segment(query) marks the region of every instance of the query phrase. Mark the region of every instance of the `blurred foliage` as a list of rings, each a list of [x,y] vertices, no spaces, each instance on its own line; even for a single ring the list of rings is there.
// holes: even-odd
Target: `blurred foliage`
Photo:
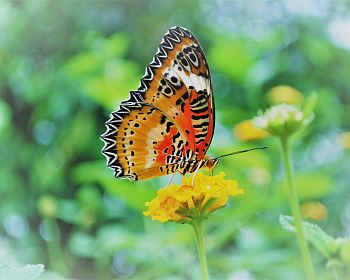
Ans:
[[[350,239],[346,238],[334,238],[325,233],[321,228],[316,225],[307,222],[303,222],[303,227],[306,237],[312,245],[316,247],[319,252],[324,256],[327,261],[327,267],[332,268],[339,279],[346,279],[349,274],[349,269],[350,243]],[[290,216],[280,215],[280,223],[283,228],[296,233],[296,229],[294,223],[294,218]]]
[[[23,267],[19,268],[13,268],[6,266],[4,266],[0,267],[0,275],[1,279],[9,279],[13,280],[17,279],[30,280],[36,279],[42,274],[44,270],[44,266],[41,264],[37,265],[27,265]]]
[[[206,52],[211,69],[216,105],[216,131],[208,154],[217,155],[261,145],[269,146],[268,150],[253,152],[222,160],[214,172],[223,171],[245,189],[245,194],[214,215],[207,227],[207,244],[209,269],[213,279],[301,279],[303,273],[296,242],[291,234],[280,229],[278,221],[279,214],[290,214],[283,187],[281,166],[277,143],[269,137],[263,139],[237,138],[233,132],[235,125],[256,115],[258,110],[276,102],[273,91],[278,86],[287,86],[302,99],[317,91],[318,98],[314,122],[299,137],[295,147],[295,170],[302,203],[322,203],[329,215],[316,223],[332,236],[348,237],[350,232],[349,169],[350,93],[350,46],[348,33],[350,8],[348,1],[302,1],[297,4],[290,0],[272,1],[162,1],[158,0],[136,1],[5,1],[0,2],[0,235],[0,253],[6,245],[21,263],[43,263],[53,275],[79,279],[95,278],[166,279],[198,279],[200,274],[191,228],[161,225],[142,216],[145,202],[154,196],[154,191],[167,183],[168,177],[138,183],[114,179],[100,152],[102,144],[98,137],[105,131],[104,123],[117,104],[128,96],[129,90],[136,89],[144,68],[151,60],[163,35],[170,26],[179,25],[186,27],[196,35]],[[313,257],[319,279],[331,279],[333,275],[318,251],[312,250]],[[344,249],[343,259],[349,261],[348,250]],[[2,264],[10,261],[3,257]]]

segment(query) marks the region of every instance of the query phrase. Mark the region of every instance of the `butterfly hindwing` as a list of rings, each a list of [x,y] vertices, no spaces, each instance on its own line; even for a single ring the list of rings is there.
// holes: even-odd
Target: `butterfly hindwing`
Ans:
[[[199,160],[204,157],[212,138],[214,127],[214,105],[208,64],[199,43],[189,31],[181,27],[173,27],[164,36],[157,52],[151,63],[147,66],[145,75],[141,79],[139,88],[135,91],[131,91],[129,99],[123,102],[118,110],[111,114],[110,120],[106,123],[107,131],[102,137],[106,144],[103,152],[107,157],[108,165],[114,169],[116,177],[125,177],[136,180],[169,174],[179,170],[181,163],[194,157]],[[187,170],[182,169],[182,174]]]
[[[108,143],[104,149],[104,153],[108,155],[109,159],[114,158],[114,161],[108,162],[109,166],[115,169],[115,175],[118,177],[124,177],[136,180],[169,174],[175,172],[176,163],[180,161],[183,156],[184,149],[188,143],[185,138],[172,121],[167,118],[161,111],[152,106],[143,104],[132,103],[127,105],[123,105],[119,111],[111,116],[111,118],[106,124],[108,129],[104,137],[105,141]]]

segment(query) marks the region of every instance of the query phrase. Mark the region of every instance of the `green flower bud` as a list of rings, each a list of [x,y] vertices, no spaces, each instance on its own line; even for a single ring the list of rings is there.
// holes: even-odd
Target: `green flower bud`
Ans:
[[[313,118],[313,114],[308,115],[310,116],[305,117],[302,111],[295,106],[287,104],[279,104],[268,109],[264,114],[260,113],[260,116],[254,118],[254,122],[255,126],[261,128],[275,136],[280,137],[286,137],[291,135],[300,130],[306,126],[311,122]]]

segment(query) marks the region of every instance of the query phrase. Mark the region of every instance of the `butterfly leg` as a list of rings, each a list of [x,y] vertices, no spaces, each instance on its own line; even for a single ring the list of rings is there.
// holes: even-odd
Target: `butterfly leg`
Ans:
[[[213,177],[213,171],[215,170],[211,169],[209,171],[210,176]]]
[[[172,181],[175,176],[176,172],[174,172],[171,176],[169,181],[168,182],[166,186],[167,188],[171,183]]]
[[[202,165],[198,165],[198,166],[193,173],[191,185],[193,188],[194,184],[194,179],[196,174],[199,170],[201,166]]]

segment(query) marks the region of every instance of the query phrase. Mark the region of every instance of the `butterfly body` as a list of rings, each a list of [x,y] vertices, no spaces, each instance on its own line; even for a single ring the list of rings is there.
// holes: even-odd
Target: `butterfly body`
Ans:
[[[130,92],[129,100],[122,102],[118,110],[112,113],[110,118],[106,123],[107,131],[101,136],[105,144],[102,152],[106,156],[108,166],[114,169],[116,177],[135,180],[144,179],[170,174],[177,172],[181,174],[191,173],[201,168],[216,166],[215,160],[205,155],[210,144],[214,129],[214,105],[209,68],[203,52],[197,40],[189,31],[181,27],[173,27],[166,33],[152,62],[147,66],[145,75],[141,80],[138,90]]]

